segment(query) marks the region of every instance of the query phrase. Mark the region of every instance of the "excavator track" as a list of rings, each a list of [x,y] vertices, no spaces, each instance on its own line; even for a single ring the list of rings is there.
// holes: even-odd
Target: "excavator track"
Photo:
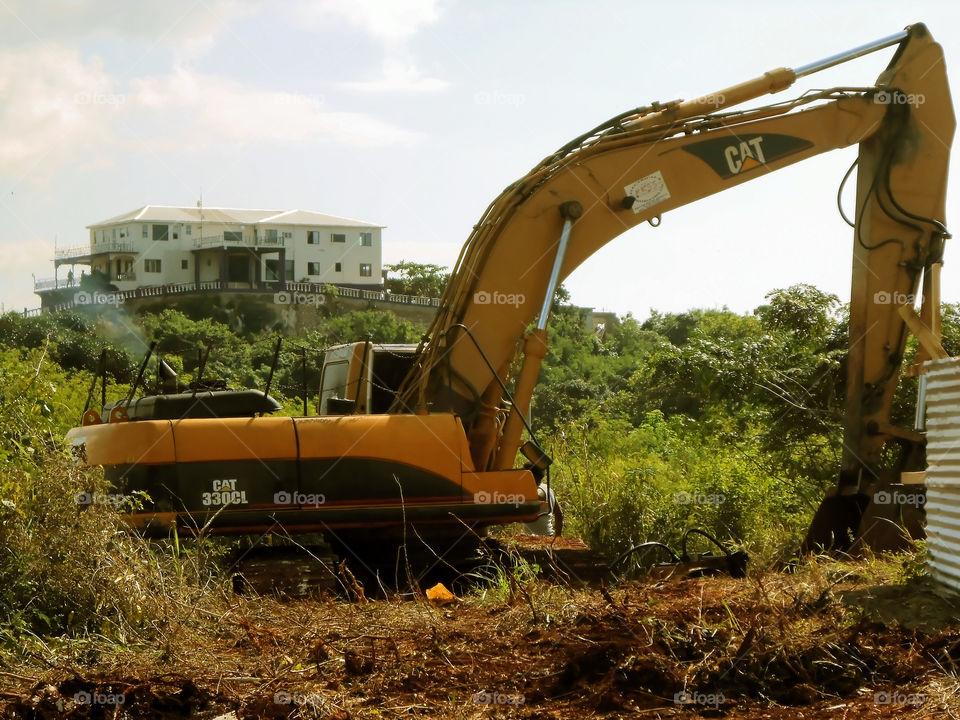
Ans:
[[[610,582],[612,578],[610,568],[603,557],[591,549],[581,539],[532,535],[518,535],[486,538],[486,547],[507,566],[519,567],[526,566],[533,569],[537,576],[549,581],[573,587],[594,587]]]
[[[235,592],[244,593],[252,591],[258,594],[273,594],[290,597],[304,597],[314,594],[339,592],[341,583],[336,570],[341,559],[327,546],[288,546],[284,547],[258,547],[235,553],[230,568]]]
[[[236,592],[266,594],[297,598],[321,594],[338,595],[352,599],[408,591],[415,583],[421,591],[439,582],[463,592],[499,572],[528,572],[542,579],[571,587],[596,587],[613,579],[604,559],[578,539],[522,535],[465,539],[460,537],[455,547],[419,538],[396,551],[384,552],[384,544],[376,542],[363,544],[338,542],[307,545],[258,546],[235,552],[229,566]]]

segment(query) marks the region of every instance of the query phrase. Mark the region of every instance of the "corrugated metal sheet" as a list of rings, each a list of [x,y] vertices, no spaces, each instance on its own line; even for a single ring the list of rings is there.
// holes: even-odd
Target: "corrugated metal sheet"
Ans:
[[[926,399],[927,437],[926,522],[928,561],[933,575],[937,580],[960,592],[960,357],[928,362]]]

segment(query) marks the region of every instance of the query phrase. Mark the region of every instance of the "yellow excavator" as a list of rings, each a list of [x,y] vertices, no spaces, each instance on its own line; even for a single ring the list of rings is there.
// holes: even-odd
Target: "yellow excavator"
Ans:
[[[851,220],[853,255],[843,454],[837,487],[815,515],[805,546],[849,549],[853,543],[897,544],[883,532],[894,509],[869,504],[875,490],[925,469],[923,432],[890,424],[890,414],[909,331],[919,338],[918,362],[945,354],[939,342],[939,275],[946,238],[945,203],[949,155],[955,124],[942,50],[922,23],[888,37],[795,69],[781,68],[694,100],[658,102],[622,113],[569,142],[500,194],[483,214],[463,248],[424,341],[416,347],[355,343],[330,350],[323,364],[318,417],[266,417],[276,406],[265,392],[195,391],[128,398],[90,411],[68,437],[81,463],[102,467],[120,492],[144,491],[145,502],[128,515],[132,524],[154,533],[201,528],[220,533],[321,532],[348,547],[391,547],[414,536],[446,539],[454,544],[472,529],[535,518],[546,511],[537,488],[551,461],[534,441],[523,439],[532,394],[547,347],[546,323],[558,283],[607,242],[641,222],[657,226],[664,213],[827,151],[858,144],[856,208]],[[800,78],[889,46],[896,50],[875,85],[816,90],[761,106],[734,109],[765,95],[786,90]],[[919,519],[901,518],[895,518],[919,533]],[[784,214],[802,210],[784,198]]]

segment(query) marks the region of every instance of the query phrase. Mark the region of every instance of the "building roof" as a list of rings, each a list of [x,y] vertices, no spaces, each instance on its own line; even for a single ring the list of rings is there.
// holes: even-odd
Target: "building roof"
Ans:
[[[87,229],[133,222],[201,223],[201,213],[203,223],[291,225],[381,228],[385,226],[308,210],[265,210],[207,207],[182,207],[155,205],[146,205],[127,213],[87,226]]]

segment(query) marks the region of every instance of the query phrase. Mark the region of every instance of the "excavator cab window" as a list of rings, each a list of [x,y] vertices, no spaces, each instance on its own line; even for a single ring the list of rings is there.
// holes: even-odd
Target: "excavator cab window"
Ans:
[[[341,399],[345,397],[349,368],[348,360],[324,364],[321,380],[321,390],[318,410],[320,415],[335,414],[343,414],[342,409],[332,408],[329,399]],[[335,409],[340,410],[339,412],[334,412]]]
[[[374,350],[372,371],[369,413],[380,414],[388,412],[395,398],[397,389],[412,367],[415,356],[412,352],[402,352],[378,351]]]

